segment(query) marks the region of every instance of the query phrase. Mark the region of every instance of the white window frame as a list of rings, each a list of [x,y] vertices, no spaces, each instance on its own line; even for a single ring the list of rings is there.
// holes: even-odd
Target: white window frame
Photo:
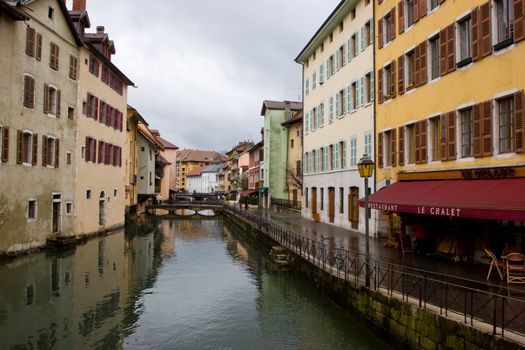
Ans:
[[[47,87],[48,89],[48,98],[51,103],[51,107],[49,111],[48,109],[47,115],[50,117],[55,117],[57,116],[58,106],[58,90],[59,90],[57,86],[50,84],[49,83]],[[54,92],[53,97],[55,98],[52,98],[52,91]]]
[[[22,164],[22,165],[31,167],[32,165],[33,151],[33,135],[34,135],[32,131],[26,129],[22,131],[22,139],[23,137],[22,143],[24,143],[24,138],[25,140],[26,135],[30,135],[29,139],[28,148],[28,154],[27,158],[28,162],[23,161]]]
[[[38,202],[36,198],[29,198],[26,203],[27,203],[26,212],[26,216],[27,222],[33,222],[37,221],[38,217]],[[34,217],[32,218],[29,217],[29,208],[30,202],[34,202]]]
[[[440,66],[440,49],[439,34],[437,33],[428,38],[427,41],[427,73],[429,78],[429,82],[437,80],[441,77]],[[432,51],[433,53],[431,41],[435,41],[437,44],[437,49],[436,49],[438,56],[437,65],[437,69],[438,75],[434,78],[433,79],[432,70]]]
[[[47,162],[46,167],[51,168],[55,168],[55,166],[56,142],[57,138],[51,135],[46,135],[47,139],[47,148],[48,152],[47,157]],[[50,151],[49,142],[51,139],[52,141],[52,151]]]
[[[462,16],[458,19],[456,19],[455,26],[455,44],[456,64],[462,61],[472,57],[472,48],[473,50],[472,43],[472,20],[471,13],[469,12]],[[463,23],[469,21],[469,25],[466,32],[468,37],[469,55],[466,57],[461,57],[462,53],[461,52],[462,43],[461,42],[461,28]]]
[[[513,39],[512,34],[509,38],[501,40],[499,39],[498,22],[498,14],[497,3],[503,0],[491,0],[491,22],[492,36],[491,40],[493,45],[496,45],[508,39]],[[513,19],[514,15],[513,2],[512,0],[506,0],[510,6],[509,12],[510,22],[509,27],[513,25]]]
[[[65,215],[68,216],[73,216],[74,210],[74,208],[73,201],[66,201],[65,204]],[[68,206],[70,206],[71,210],[72,211],[68,211]]]

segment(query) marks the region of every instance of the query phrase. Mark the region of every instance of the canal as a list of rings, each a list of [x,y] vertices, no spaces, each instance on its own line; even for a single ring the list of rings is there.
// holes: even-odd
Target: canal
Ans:
[[[277,273],[269,271],[263,263],[268,251],[256,246],[242,233],[217,218],[202,220],[162,220],[155,224],[156,230],[148,232],[120,232],[90,240],[68,252],[41,252],[0,263],[0,349],[305,349],[384,349],[388,347],[356,321],[331,303],[307,282],[293,273]]]

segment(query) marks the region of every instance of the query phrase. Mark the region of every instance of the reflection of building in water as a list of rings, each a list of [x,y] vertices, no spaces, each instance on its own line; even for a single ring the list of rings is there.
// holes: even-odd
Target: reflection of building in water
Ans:
[[[241,260],[245,261],[247,262],[249,258],[249,255],[247,250],[241,242],[237,241],[236,242],[237,254]]]
[[[169,257],[175,254],[175,234],[173,229],[174,225],[174,220],[163,220],[160,224],[161,231],[163,236],[163,239],[161,245],[161,252],[163,257]]]

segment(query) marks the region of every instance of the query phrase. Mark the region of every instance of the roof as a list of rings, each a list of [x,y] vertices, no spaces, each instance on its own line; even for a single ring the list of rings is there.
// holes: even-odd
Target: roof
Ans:
[[[359,0],[342,0],[316,32],[306,45],[301,51],[295,59],[295,62],[302,63],[306,61],[306,60],[321,43],[323,43],[326,38],[339,24],[350,10],[354,8]]]
[[[106,57],[90,42],[86,39],[82,40],[83,45],[87,48],[105,65],[110,69],[122,80],[123,80],[126,85],[130,86],[134,86],[134,83],[116,66]]]
[[[175,145],[170,142],[159,136],[157,136],[158,141],[163,145],[164,149],[178,149],[178,146]]]
[[[163,165],[169,165],[173,163],[170,162],[160,154],[158,154],[156,161],[157,162]]]
[[[26,16],[15,8],[7,3],[3,0],[0,0],[0,13],[3,12],[7,13],[8,16],[12,19],[16,21],[19,21],[27,19],[27,16]]]
[[[222,168],[221,164],[213,164],[208,166],[203,169],[202,173],[218,173],[220,172]]]
[[[280,124],[283,126],[290,126],[293,124],[302,122],[303,117],[303,113],[302,111],[298,111],[293,117],[286,121]]]
[[[247,151],[249,152],[252,152],[258,149],[258,148],[262,148],[264,144],[263,140],[262,142],[261,140],[260,142],[256,144],[251,148]]]
[[[302,102],[296,101],[282,101],[264,100],[263,102],[263,106],[261,112],[261,116],[265,115],[267,109],[286,110],[286,106],[289,102],[290,108],[290,110],[295,111],[293,110],[297,111],[302,110],[303,107]]]
[[[196,176],[200,176],[203,171],[205,168],[205,166],[200,166],[196,168],[187,173],[186,172],[186,177]]]
[[[160,149],[163,150],[163,146],[162,145],[151,132],[148,127],[144,124],[142,123],[138,123],[138,129],[139,133],[143,135],[149,142],[155,145]]]
[[[177,157],[179,161],[199,162],[220,163],[224,162],[227,158],[223,154],[213,151],[208,151],[187,149],[183,149],[178,151]]]

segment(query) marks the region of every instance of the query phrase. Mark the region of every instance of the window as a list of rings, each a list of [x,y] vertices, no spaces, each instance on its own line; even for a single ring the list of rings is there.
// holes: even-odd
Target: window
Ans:
[[[354,7],[351,11],[351,20],[354,20],[356,17],[356,10]]]
[[[61,91],[55,87],[45,84],[44,87],[44,113],[58,117],[60,117],[61,103]]]
[[[356,137],[352,137],[350,141],[350,167],[355,168],[357,165],[357,139]]]
[[[35,88],[35,82],[34,78],[28,75],[24,75],[24,91],[23,106],[27,108],[33,109],[34,108]]]
[[[42,55],[42,35],[38,33],[36,37],[36,49],[35,58],[39,61],[41,61]]]
[[[73,203],[71,202],[66,202],[66,215],[73,215]]]
[[[0,163],[4,163],[8,161],[9,149],[9,129],[0,125]]]
[[[95,57],[91,56],[90,55],[89,62],[89,72],[97,77],[99,76],[100,64],[98,60]]]
[[[514,142],[514,118],[513,114],[514,106],[514,102],[512,97],[508,97],[497,100],[497,109],[499,125],[499,153],[507,153],[515,151]]]
[[[333,122],[334,114],[334,97],[332,96],[330,96],[330,104],[329,117],[329,121],[330,123]]]
[[[389,130],[384,133],[384,144],[385,152],[384,152],[386,163],[385,161],[386,166],[395,166],[394,162],[395,156],[395,148],[396,150],[395,143],[395,137],[394,132],[393,130]]]
[[[342,188],[339,188],[339,213],[342,214],[344,213],[344,188],[340,187]]]
[[[341,22],[339,24],[339,32],[342,32],[344,29],[344,24],[345,23]]]
[[[344,45],[340,47],[337,53],[338,57],[337,62],[338,60],[338,69],[345,65],[346,63],[346,51]]]
[[[498,44],[504,41],[512,38],[513,11],[511,0],[495,0],[496,26],[496,40]]]
[[[88,118],[92,118],[96,120],[98,119],[98,105],[99,103],[98,98],[88,93],[87,98],[87,112],[86,114]]]
[[[473,140],[472,109],[470,108],[459,111],[461,126],[461,151],[462,157],[471,157],[473,154]]]
[[[370,103],[373,99],[374,94],[373,90],[373,86],[372,73],[370,72],[365,75],[366,93],[365,92],[366,99],[366,103]]]
[[[321,64],[319,70],[319,83],[321,86],[324,82],[324,64]]]
[[[309,206],[309,189],[307,188],[305,188],[305,207],[308,208]]]
[[[344,114],[344,109],[343,104],[344,106],[344,91],[342,90],[336,94],[336,116],[340,116]]]
[[[440,56],[439,35],[429,39],[429,67],[431,80],[437,79],[440,75]]]
[[[105,67],[102,67],[102,71],[101,78],[102,82],[107,83],[105,84],[110,85],[110,78],[111,78],[109,69]]]
[[[458,52],[459,56],[458,62],[471,58],[471,49],[472,45],[471,38],[471,20],[470,15],[460,21],[457,25],[458,31]]]
[[[371,22],[369,21],[365,23],[364,29],[365,27],[364,31],[365,35],[364,37],[365,43],[365,47],[368,47],[371,43],[371,32],[370,30]]]
[[[351,57],[355,57],[357,54],[357,35],[358,34],[354,33],[351,38]]]
[[[291,139],[290,142],[290,148],[293,149],[294,147],[294,139]]]
[[[359,196],[359,188],[357,187],[350,187],[349,205],[348,212],[348,218],[351,223],[353,229],[357,229],[358,228],[359,218],[359,202],[358,204]]]
[[[74,107],[68,106],[68,113],[67,115],[70,120],[74,119],[74,115],[75,111]]]
[[[372,134],[373,133],[369,132],[364,135],[364,145],[365,143],[364,153],[369,156],[373,159],[372,148]],[[356,155],[355,158],[357,158]],[[356,160],[355,161],[356,163]]]
[[[33,199],[29,199],[27,203],[27,217],[28,221],[35,221],[37,218],[37,201]]]
[[[341,141],[338,146],[339,150],[339,162],[341,169],[345,169],[346,167],[346,160],[347,152],[346,147],[347,149],[347,145],[346,141]]]
[[[86,162],[96,162],[96,140],[92,138],[88,137],[86,137],[85,153],[85,158]]]
[[[407,28],[413,25],[414,23],[414,0],[405,0],[405,8],[406,18],[405,27]]]
[[[437,161],[441,159],[440,148],[440,141],[441,135],[440,137],[441,123],[441,119],[438,115],[438,117],[434,117],[430,119],[431,131],[431,146],[432,148],[431,153],[432,161]]]
[[[28,56],[33,57],[35,56],[36,33],[35,29],[28,26],[26,29],[26,46],[25,51]]]
[[[387,99],[391,98],[393,96],[390,96],[391,91],[390,91],[393,84],[392,77],[392,64],[389,64],[383,68],[383,96]]]
[[[370,1],[371,0],[365,0],[365,6],[369,5]]]
[[[414,51],[410,51],[412,52],[407,53],[405,57],[405,61],[406,77],[405,76],[406,82],[406,88],[407,90],[412,89],[415,85],[415,68],[414,55]]]
[[[383,21],[383,41],[385,44],[389,42],[393,39],[391,30],[393,25],[392,22],[392,15],[393,14],[389,13],[384,16],[382,23]]]
[[[74,80],[77,80],[78,74],[78,59],[76,56],[70,55],[69,75],[70,78]]]
[[[71,152],[68,151],[66,154],[66,161],[67,165],[71,165],[72,160],[71,157]]]
[[[315,71],[312,75],[312,90],[315,90],[316,88],[316,73]]]
[[[330,78],[335,72],[335,62],[334,55],[330,56],[327,62],[327,78]]]
[[[358,95],[357,85],[357,81],[354,81],[351,85],[351,107],[349,107],[353,110],[354,110],[358,107],[358,103],[357,99]]]
[[[329,42],[332,43],[333,41],[333,33],[334,32],[330,33],[329,38]]]
[[[430,10],[433,10],[438,7],[439,3],[439,0],[427,0],[429,1],[428,6]]]
[[[415,143],[416,139],[415,124],[411,124],[406,126],[407,148],[407,160],[408,164],[415,164],[415,159],[416,147]],[[405,160],[400,156],[400,163],[401,163]]]
[[[59,167],[59,140],[51,136],[46,136],[44,135],[42,140],[43,144],[42,159],[42,166]]]
[[[308,96],[309,94],[309,82],[308,78],[305,82],[305,95]]]
[[[114,189],[113,197],[114,195],[115,199],[117,196],[117,192],[118,194],[117,189]]]
[[[324,210],[324,188],[320,188],[320,210]]]
[[[18,135],[17,164],[36,165],[37,158],[38,136],[37,134],[33,134],[28,131],[18,131]]]
[[[49,7],[48,10],[48,18],[50,19],[54,19],[54,9],[51,7]]]
[[[57,70],[59,69],[59,46],[52,42],[50,42],[50,61],[49,65],[52,69]]]

